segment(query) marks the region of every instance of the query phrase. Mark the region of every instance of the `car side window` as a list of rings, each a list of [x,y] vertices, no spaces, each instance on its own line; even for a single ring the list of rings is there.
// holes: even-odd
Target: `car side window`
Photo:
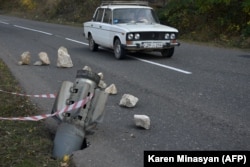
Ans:
[[[95,15],[94,19],[92,20],[94,21],[99,22],[103,21],[102,20],[104,9],[100,8],[99,8]]]
[[[103,22],[105,23],[109,23],[110,24],[112,20],[111,14],[111,10],[110,9],[106,9],[104,15],[104,16]]]

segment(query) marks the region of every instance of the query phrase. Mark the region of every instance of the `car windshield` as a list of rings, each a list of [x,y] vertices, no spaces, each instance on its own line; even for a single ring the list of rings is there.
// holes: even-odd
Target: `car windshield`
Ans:
[[[153,10],[152,9],[144,8],[125,8],[121,9],[115,9],[113,12],[113,22],[114,24],[131,23],[159,23],[159,20],[157,16]]]

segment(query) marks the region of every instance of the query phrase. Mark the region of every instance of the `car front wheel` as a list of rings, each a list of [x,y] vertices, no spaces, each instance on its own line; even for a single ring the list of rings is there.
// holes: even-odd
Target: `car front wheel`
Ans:
[[[174,53],[174,46],[173,48],[165,49],[161,51],[162,56],[168,58],[172,57]]]
[[[125,57],[126,53],[126,51],[121,45],[121,43],[119,39],[116,39],[114,43],[114,52],[115,56],[117,59],[121,59]]]
[[[91,51],[97,51],[98,50],[98,46],[95,42],[91,34],[89,36],[89,47]]]

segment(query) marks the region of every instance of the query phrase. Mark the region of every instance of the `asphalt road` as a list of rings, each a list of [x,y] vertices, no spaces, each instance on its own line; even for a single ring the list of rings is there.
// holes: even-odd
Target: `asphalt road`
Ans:
[[[91,67],[93,71],[104,73],[105,81],[108,85],[114,83],[118,89],[118,94],[109,96],[104,122],[100,124],[94,134],[86,136],[90,146],[84,150],[80,150],[74,153],[73,159],[76,166],[129,167],[143,167],[143,150],[250,150],[250,52],[233,49],[228,49],[182,42],[181,46],[176,48],[174,56],[170,59],[161,58],[158,54],[132,54],[123,60],[116,60],[109,50],[101,49],[97,52],[91,52],[88,48],[88,42],[82,37],[82,28],[45,23],[0,15],[0,58],[4,60],[23,88],[25,93],[30,94],[56,93],[64,80],[74,81],[77,70],[87,65]],[[48,53],[51,61],[51,66],[35,66],[31,65],[23,66],[16,65],[24,51],[30,51],[32,55],[32,64],[38,60],[38,53],[44,51]],[[67,48],[74,64],[73,68],[56,68],[57,50],[61,45]],[[143,130],[135,127],[133,120],[133,114],[147,114],[151,119],[151,130]],[[123,93],[128,93],[140,98],[136,108],[127,109],[118,105]],[[50,99],[32,99],[46,113],[50,113],[54,101]]]

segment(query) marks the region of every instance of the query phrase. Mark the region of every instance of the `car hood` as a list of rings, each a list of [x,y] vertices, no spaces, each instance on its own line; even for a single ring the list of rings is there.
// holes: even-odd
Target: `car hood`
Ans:
[[[156,24],[140,23],[130,23],[132,24],[128,23],[130,24],[117,24],[116,26],[123,28],[125,31],[130,32],[146,32],[151,31],[160,32],[164,31],[165,32],[177,32],[179,31],[175,28],[168,26],[160,24]]]

